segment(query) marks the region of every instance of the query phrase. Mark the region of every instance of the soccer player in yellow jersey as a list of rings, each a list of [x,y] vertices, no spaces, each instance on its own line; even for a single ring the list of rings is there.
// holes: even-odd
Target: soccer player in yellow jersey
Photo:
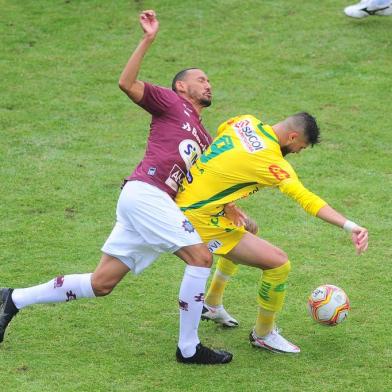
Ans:
[[[197,161],[188,174],[176,199],[177,204],[187,216],[211,251],[216,255],[225,256],[218,261],[217,269],[207,296],[203,318],[209,318],[226,325],[236,325],[236,321],[224,310],[222,303],[223,290],[228,279],[235,271],[237,264],[243,264],[259,268],[263,271],[257,297],[259,305],[259,311],[254,328],[250,335],[250,341],[255,346],[277,352],[298,353],[301,349],[282,337],[275,325],[275,314],[282,309],[286,288],[286,283],[290,269],[290,262],[285,252],[253,234],[245,229],[247,222],[246,216],[234,208],[234,215],[228,216],[224,211],[224,206],[238,200],[249,196],[265,187],[275,187],[295,200],[309,213],[352,233],[352,240],[358,253],[365,251],[368,245],[368,234],[366,229],[347,219],[331,207],[323,200],[303,186],[292,167],[284,157],[287,153],[297,153],[309,146],[319,142],[319,129],[314,117],[306,113],[298,113],[272,126],[262,123],[252,115],[243,115],[232,118],[225,122],[219,127],[217,136],[210,146]]]

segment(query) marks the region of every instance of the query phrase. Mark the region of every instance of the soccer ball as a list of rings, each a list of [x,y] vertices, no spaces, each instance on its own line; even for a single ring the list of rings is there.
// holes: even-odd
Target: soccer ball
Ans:
[[[313,319],[317,322],[325,325],[334,326],[344,321],[347,317],[350,308],[349,299],[345,292],[337,286],[327,284],[318,287],[313,291],[309,297],[307,305],[308,310]]]

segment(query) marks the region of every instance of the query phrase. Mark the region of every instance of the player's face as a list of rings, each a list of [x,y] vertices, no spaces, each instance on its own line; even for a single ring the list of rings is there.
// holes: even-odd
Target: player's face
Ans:
[[[298,153],[309,146],[309,144],[301,134],[296,134],[298,135],[293,135],[289,140],[288,144],[284,145],[286,146],[281,146],[281,151],[283,156],[285,156],[290,153]]]
[[[187,72],[184,81],[187,95],[190,99],[194,101],[203,107],[207,107],[211,105],[212,97],[212,91],[210,83],[206,74],[202,71],[198,69],[193,69],[188,71]]]

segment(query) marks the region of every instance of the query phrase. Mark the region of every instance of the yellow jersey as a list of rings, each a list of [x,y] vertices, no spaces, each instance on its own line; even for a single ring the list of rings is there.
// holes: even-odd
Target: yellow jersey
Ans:
[[[308,213],[315,215],[327,203],[305,188],[298,178],[294,170],[288,161],[282,155],[278,139],[271,126],[264,124],[252,115],[241,115],[232,118],[220,125],[216,137],[212,143],[191,168],[181,186],[176,198],[176,202],[183,212],[194,215],[209,215],[216,216],[221,215],[225,204],[247,197],[265,187],[276,187],[299,203]]]

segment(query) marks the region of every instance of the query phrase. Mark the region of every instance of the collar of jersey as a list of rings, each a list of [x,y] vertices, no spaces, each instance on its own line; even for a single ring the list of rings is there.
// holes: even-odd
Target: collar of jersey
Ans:
[[[192,103],[183,97],[177,94],[180,99],[187,105],[191,108],[191,116],[192,116],[197,119],[200,123],[202,122],[202,118],[201,115],[199,115]]]
[[[257,126],[258,126],[259,130],[267,137],[271,140],[278,144],[279,144],[278,139],[272,134],[268,132],[267,131],[263,126],[264,125],[260,122]],[[273,132],[272,128],[271,129]]]

